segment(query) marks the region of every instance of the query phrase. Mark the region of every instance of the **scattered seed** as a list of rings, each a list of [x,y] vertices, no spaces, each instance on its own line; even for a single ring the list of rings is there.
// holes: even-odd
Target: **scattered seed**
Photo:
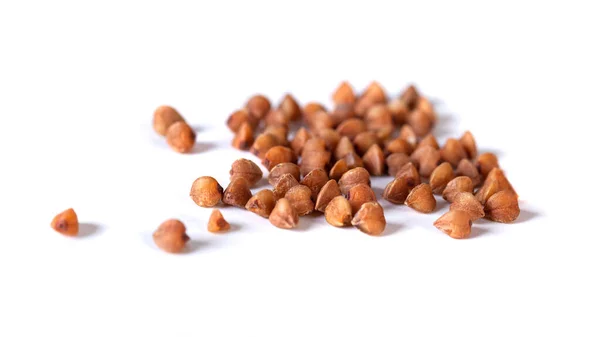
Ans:
[[[293,207],[296,211],[299,216],[307,215],[313,212],[314,208],[314,203],[311,199],[311,190],[307,187],[303,185],[296,185],[289,189],[285,195],[285,199],[288,199]]]
[[[346,154],[343,159],[345,160],[347,164],[349,169],[351,169],[359,167],[364,167],[364,164],[362,159],[355,152],[351,152],[351,153]]]
[[[324,111],[318,111],[312,115],[309,125],[310,126],[312,130],[318,131],[319,129],[328,128],[332,128],[334,124],[334,122],[330,114]]]
[[[285,197],[285,194],[293,187],[299,185],[298,181],[295,177],[288,173],[284,173],[286,174],[281,175],[275,186],[273,191],[276,199],[278,200],[279,199]]]
[[[317,102],[310,102],[306,104],[303,110],[303,114],[305,115],[309,115],[319,111],[327,111],[327,109],[321,104]]]
[[[249,199],[245,206],[246,209],[256,214],[265,218],[268,218],[276,204],[276,200],[273,191],[265,189],[260,191],[253,196]]]
[[[398,138],[403,139],[409,143],[413,145],[416,145],[417,141],[417,136],[415,132],[411,126],[407,124],[406,124],[401,127],[400,131],[399,136]]]
[[[432,188],[434,194],[442,194],[447,185],[451,180],[455,178],[454,172],[451,165],[445,161],[434,169],[430,176],[430,185]]]
[[[473,184],[471,179],[462,175],[451,180],[447,185],[442,194],[444,199],[449,202],[453,202],[457,194],[462,192],[466,192],[473,193]]]
[[[286,94],[279,105],[278,110],[282,111],[289,121],[294,121],[298,120],[301,116],[301,111],[300,107],[294,97],[290,94]]]
[[[387,102],[387,96],[384,89],[383,88],[378,82],[374,81],[369,84],[369,85],[364,91],[362,94],[362,97],[366,97],[372,100],[377,103],[383,103]]]
[[[422,147],[427,145],[432,147],[437,150],[439,150],[439,145],[435,137],[431,134],[431,133],[427,135],[418,143],[417,148],[418,149]]]
[[[405,123],[407,119],[409,112],[408,108],[405,101],[399,98],[395,98],[388,103],[388,107],[392,114],[395,125],[401,125]]]
[[[517,194],[508,180],[501,169],[497,168],[493,168],[489,173],[485,180],[483,185],[478,191],[476,195],[477,199],[483,204],[485,204],[489,197],[498,192],[501,191],[507,190],[518,196]]]
[[[415,110],[419,110],[424,112],[428,117],[433,124],[437,123],[437,118],[433,105],[426,97],[420,96],[415,107]]]
[[[224,191],[222,200],[224,204],[244,208],[249,199],[252,197],[248,182],[243,178],[239,177],[232,180],[229,185]]]
[[[254,142],[253,128],[251,127],[249,123],[244,123],[240,128],[232,141],[232,146],[240,150],[248,150]]]
[[[226,232],[230,230],[230,225],[224,218],[222,214],[218,209],[214,209],[211,214],[209,218],[209,220],[207,226],[208,231],[212,233],[221,233]]]
[[[385,159],[384,154],[381,148],[377,144],[373,144],[365,154],[362,159],[364,163],[365,168],[368,170],[371,175],[376,176],[380,176],[384,174],[385,170]]]
[[[263,173],[261,169],[253,161],[246,159],[242,158],[237,160],[233,163],[229,173],[230,173],[230,179],[231,181],[239,177],[244,178],[248,182],[250,187],[254,186],[263,178]]]
[[[287,136],[289,129],[287,126],[283,125],[270,125],[265,128],[265,129],[263,133],[265,134],[269,134],[275,137],[276,141],[276,145],[285,146],[289,145],[288,144]]]
[[[520,210],[518,202],[518,198],[516,194],[509,190],[503,190],[496,193],[489,198],[485,204],[485,216],[490,220],[503,223],[510,223],[517,219],[520,213]]]
[[[378,143],[378,139],[374,132],[367,131],[357,134],[353,141],[354,146],[359,155],[364,155],[368,151],[371,146]]]
[[[264,158],[262,162],[265,167],[270,171],[272,169],[277,165],[283,163],[294,163],[298,160],[296,156],[292,149],[287,147],[281,146],[274,146],[267,151]]]
[[[292,206],[288,199],[283,198],[278,200],[273,210],[269,216],[269,221],[275,226],[279,228],[286,229],[291,229],[297,227],[299,220],[298,214]]]
[[[342,196],[336,196],[328,203],[324,211],[326,221],[330,224],[336,227],[343,227],[351,225],[352,217],[352,208],[348,200]]]
[[[439,219],[434,222],[434,226],[448,235],[453,238],[457,239],[461,239],[468,238],[471,232],[472,222],[468,213],[460,210],[450,210],[450,211],[441,216]]]
[[[331,153],[327,151],[307,151],[303,151],[302,159],[300,165],[300,169],[302,176],[307,175],[311,171],[317,169],[325,169],[329,163],[331,159]]]
[[[384,214],[383,208],[376,202],[369,202],[364,204],[363,204],[355,215],[351,222],[353,226],[354,226],[364,233],[371,235],[380,235],[385,230],[386,224],[386,220]]]
[[[184,118],[173,108],[169,106],[164,105],[159,107],[154,111],[153,120],[153,128],[159,135],[166,136],[168,128],[173,124],[177,122],[185,122]]]
[[[169,219],[162,223],[153,234],[153,239],[156,245],[162,250],[171,253],[177,253],[183,250],[184,246],[190,239],[186,232],[186,227],[182,222],[176,219]]]
[[[175,151],[181,153],[187,153],[191,151],[194,146],[196,138],[196,135],[192,128],[184,121],[179,121],[172,124],[167,130],[166,139],[169,146]]]
[[[296,155],[300,155],[301,154],[305,144],[309,138],[310,139],[312,137],[310,133],[303,127],[296,132],[296,133],[291,143],[290,144],[291,147],[294,151]]]
[[[430,213],[434,211],[436,206],[436,201],[433,195],[430,185],[423,183],[413,188],[407,197],[406,204],[410,207],[420,212],[425,213]]]
[[[433,126],[433,123],[429,115],[425,112],[421,110],[417,109],[410,113],[408,117],[408,123],[412,128],[417,136],[422,137],[428,134],[431,130]]]
[[[77,215],[75,211],[71,208],[69,208],[54,217],[51,223],[51,228],[60,233],[67,236],[77,236],[79,229],[79,224]]]
[[[397,138],[387,143],[386,148],[386,153],[391,154],[396,153],[400,153],[408,155],[411,155],[413,151],[413,147],[410,143],[403,139]]]
[[[291,174],[297,181],[300,180],[300,170],[299,166],[293,163],[280,163],[271,169],[268,177],[269,185],[276,186],[279,180],[283,174]]]
[[[362,183],[354,186],[347,192],[347,197],[352,207],[353,214],[355,214],[363,204],[368,202],[377,201],[376,196],[374,192],[369,185]]]
[[[321,188],[317,196],[315,204],[315,210],[322,212],[324,212],[326,208],[330,201],[336,197],[341,195],[341,192],[337,183],[336,180],[331,179]]]
[[[388,201],[394,204],[400,204],[398,205],[404,204],[406,200],[409,193],[409,187],[406,179],[402,178],[396,178],[388,184],[385,189],[383,193],[383,198]]]
[[[352,118],[356,117],[355,116],[354,104],[338,104],[340,105],[336,105],[334,109],[331,113],[331,117],[335,127],[336,127],[341,123],[346,120]]]
[[[391,126],[394,124],[392,114],[387,105],[388,104],[377,104],[369,108],[365,116],[365,121],[369,130],[374,131]]]
[[[340,178],[338,182],[341,191],[344,195],[348,193],[350,189],[356,185],[361,184],[365,184],[369,186],[371,185],[370,179],[370,175],[367,170],[361,167],[360,167],[349,170]]]
[[[356,152],[355,151],[354,146],[348,137],[344,136],[343,136],[338,143],[334,152],[335,160],[339,160],[345,157],[347,154]]]
[[[472,193],[466,192],[461,192],[456,195],[453,202],[450,206],[450,210],[461,210],[469,214],[471,220],[474,221],[484,217],[485,215],[484,208],[482,204],[478,201]]]
[[[414,85],[409,85],[411,86],[407,87],[401,95],[401,99],[405,102],[409,109],[410,110],[414,109],[420,96],[417,90]]]
[[[208,176],[204,176],[196,179],[193,183],[191,188],[190,195],[192,199],[198,206],[205,207],[212,207],[219,203],[223,197],[223,189],[219,183],[212,177]]]
[[[287,128],[289,124],[289,122],[288,118],[284,112],[280,110],[276,109],[277,110],[272,110],[268,112],[264,119],[265,125],[274,127],[277,126],[281,126]]]
[[[333,129],[329,128],[322,128],[317,131],[318,137],[322,139],[325,143],[326,145],[326,149],[329,151],[335,151],[336,148],[338,144],[341,139],[341,137],[338,132]]]
[[[409,162],[402,167],[395,175],[396,178],[405,178],[410,190],[414,188],[421,183],[421,178],[416,168],[412,162]]]
[[[328,182],[329,178],[325,170],[321,169],[316,169],[309,172],[299,183],[308,187],[311,191],[311,200],[316,201],[320,191],[323,187]]]

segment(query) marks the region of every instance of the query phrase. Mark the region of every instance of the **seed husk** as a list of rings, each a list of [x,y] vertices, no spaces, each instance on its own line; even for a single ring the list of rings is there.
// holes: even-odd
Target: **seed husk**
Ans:
[[[178,253],[182,251],[186,244],[190,239],[186,232],[186,227],[182,222],[176,219],[169,219],[162,223],[153,234],[153,239],[156,245],[162,250],[171,253]]]
[[[451,180],[447,185],[442,194],[444,199],[449,202],[453,202],[457,194],[462,192],[466,192],[473,193],[473,189],[474,187],[471,179],[462,175]]]
[[[286,196],[284,195],[293,187],[299,185],[298,181],[295,177],[288,173],[282,174],[278,181],[273,190],[275,197],[277,200]]]
[[[403,139],[409,143],[413,145],[416,145],[417,141],[417,136],[415,132],[411,126],[407,124],[406,124],[401,127],[400,131],[399,136],[398,138]]]
[[[401,125],[405,123],[407,119],[409,112],[408,108],[405,102],[401,99],[395,98],[388,103],[388,107],[392,114],[394,121],[396,125]]]
[[[226,232],[230,230],[230,225],[224,218],[222,214],[218,209],[214,209],[211,214],[209,218],[209,220],[207,226],[208,231],[212,233],[222,233]]]
[[[357,212],[363,204],[368,202],[377,201],[376,195],[369,185],[362,183],[354,186],[348,191],[347,196],[352,208],[353,214]]]
[[[343,159],[347,154],[356,152],[353,145],[349,138],[344,136],[345,137],[341,137],[340,141],[338,143],[334,152],[335,159],[338,160]]]
[[[356,101],[356,97],[353,89],[351,85],[347,81],[343,81],[338,87],[335,91],[332,96],[333,101],[336,105],[343,104],[352,104]]]
[[[300,180],[300,170],[299,166],[293,163],[282,163],[277,165],[271,169],[268,177],[269,185],[276,186],[279,180],[283,174],[291,174],[297,181]]]
[[[430,185],[432,188],[434,194],[442,194],[447,185],[451,180],[455,178],[454,172],[451,165],[445,161],[434,169],[430,176]]]
[[[228,186],[224,191],[222,200],[224,204],[244,208],[249,199],[252,197],[248,182],[243,178],[239,177],[232,180]]]
[[[255,155],[262,160],[265,156],[268,150],[275,146],[280,145],[277,139],[274,135],[267,133],[262,133],[255,139],[253,144],[251,148],[250,147],[250,152]]]
[[[408,117],[408,123],[413,129],[416,135],[420,137],[423,137],[429,133],[432,129],[433,125],[432,121],[427,113],[421,110],[417,109],[410,113]]]
[[[409,156],[403,153],[394,153],[389,155],[386,159],[386,163],[388,168],[388,174],[393,177],[396,177],[397,174],[403,166],[410,162],[410,160]]]
[[[453,238],[457,239],[461,239],[468,238],[471,232],[472,222],[468,213],[460,210],[450,210],[434,222],[434,226],[448,235]]]
[[[335,127],[336,127],[345,120],[355,117],[354,104],[338,104],[340,105],[336,105],[334,109],[331,113],[331,117]]]
[[[248,100],[246,106],[251,116],[258,120],[263,119],[267,113],[271,110],[271,104],[269,100],[265,96],[261,95],[255,95]]]
[[[376,176],[380,176],[384,174],[385,170],[385,159],[383,151],[378,144],[373,144],[365,154],[362,159],[364,163],[365,168],[368,170],[371,175]]]
[[[276,200],[273,191],[265,189],[258,192],[253,196],[249,199],[245,206],[247,210],[265,218],[268,218],[276,204]]]
[[[240,129],[243,124],[247,123],[254,129],[257,125],[259,121],[255,119],[248,113],[247,109],[241,109],[232,113],[228,118],[226,123],[229,128],[232,132],[237,133]]]
[[[254,186],[263,178],[263,173],[261,169],[253,161],[246,159],[242,158],[235,161],[232,165],[230,171],[230,181],[238,177],[244,178],[248,182],[250,187]]]
[[[343,137],[345,136],[352,140],[359,134],[363,132],[367,131],[367,127],[364,121],[360,119],[356,118],[351,118],[344,121],[335,129]]]
[[[77,236],[79,229],[79,224],[77,215],[75,211],[71,208],[70,208],[56,215],[53,219],[51,223],[51,228],[60,233],[67,236]]]
[[[339,179],[338,184],[343,195],[347,194],[350,189],[354,186],[360,184],[367,184],[369,187],[371,183],[370,180],[370,175],[367,170],[361,167],[357,167],[348,171]]]
[[[164,105],[159,107],[154,111],[153,118],[153,128],[159,135],[166,136],[168,128],[173,124],[177,122],[185,122],[184,118],[179,114],[177,110],[169,106]]]
[[[384,214],[383,208],[376,202],[369,202],[362,205],[358,211],[354,216],[351,223],[362,232],[371,235],[380,235],[385,230],[386,224],[386,220]]]
[[[477,156],[477,146],[474,138],[471,132],[470,131],[466,131],[461,137],[459,140],[460,143],[470,159],[475,159]]]
[[[418,143],[417,148],[418,149],[422,147],[427,145],[432,147],[437,150],[439,150],[439,145],[435,137],[431,134],[431,133],[427,135]]]
[[[315,210],[319,211],[324,212],[327,206],[333,198],[341,195],[341,192],[337,183],[335,180],[331,179],[321,188],[316,199],[315,206]]]
[[[456,176],[466,176],[472,179],[474,186],[478,186],[481,182],[481,177],[478,170],[474,164],[470,160],[466,159],[462,159],[459,163],[456,170]]]
[[[184,121],[179,121],[172,124],[167,130],[166,139],[169,146],[175,151],[181,153],[189,153],[193,149],[195,142],[196,138],[196,134],[192,128]]]
[[[469,214],[471,221],[474,221],[484,217],[485,215],[484,208],[482,204],[478,201],[472,193],[466,192],[461,192],[456,195],[453,202],[450,206],[450,210],[461,210]]]
[[[405,178],[410,190],[414,188],[421,183],[421,178],[416,168],[412,162],[409,162],[402,167],[395,175],[396,178]]]
[[[278,108],[278,109],[282,111],[289,121],[294,121],[298,120],[301,116],[301,111],[300,107],[294,97],[290,94],[286,94],[283,98]]]
[[[315,206],[313,201],[311,199],[311,189],[303,185],[296,185],[289,189],[284,198],[289,200],[292,206],[296,211],[299,216],[307,215],[313,212]]]
[[[383,193],[383,198],[388,201],[394,204],[404,204],[409,193],[409,187],[405,178],[396,178],[388,184],[385,189]]]
[[[461,159],[467,158],[467,155],[465,151],[459,141],[453,138],[449,138],[443,147],[440,151],[441,156],[443,160],[449,162],[453,167],[457,167],[457,166]]]
[[[190,191],[190,195],[192,199],[198,206],[205,207],[212,207],[218,204],[223,197],[223,189],[219,183],[212,177],[208,176],[204,176],[196,179],[193,183]]]
[[[291,229],[297,227],[299,221],[299,217],[297,213],[292,205],[288,199],[282,198],[277,201],[274,209],[269,216],[269,221],[275,226],[279,228],[286,229]]]
[[[485,216],[490,220],[503,223],[510,223],[517,219],[520,213],[517,194],[509,190],[503,190],[496,193],[489,198],[485,204]]]
[[[234,137],[232,141],[232,146],[240,150],[247,150],[251,147],[254,142],[254,132],[252,128],[249,123],[244,123],[240,128]]]
[[[403,139],[397,138],[388,143],[386,146],[386,153],[390,154],[395,153],[402,153],[407,155],[411,155],[413,151],[413,147],[410,143]]]
[[[297,159],[295,154],[292,149],[284,146],[274,146],[268,150],[262,162],[263,164],[269,171],[279,164],[284,163],[295,163]]]
[[[330,224],[336,227],[343,227],[351,225],[352,217],[352,209],[350,204],[347,199],[340,195],[333,198],[327,205],[324,211],[326,221]]]
[[[420,212],[425,213],[430,213],[434,211],[436,206],[436,201],[433,195],[430,185],[423,183],[413,188],[407,197],[406,204],[410,207]]]
[[[369,131],[366,131],[359,134],[354,138],[353,143],[358,154],[363,156],[367,152],[372,145],[377,144],[379,140],[374,133]]]
[[[302,176],[307,175],[311,171],[315,169],[325,169],[329,163],[331,159],[331,153],[327,151],[303,151],[302,159],[300,165],[300,169]]]
[[[429,177],[433,171],[437,167],[441,157],[439,151],[433,147],[428,145],[424,145],[413,152],[411,156],[411,160],[418,162],[419,166],[419,174],[425,177]]]
[[[328,182],[329,178],[325,170],[321,169],[316,169],[311,171],[305,176],[303,178],[299,183],[308,187],[311,191],[311,200],[316,201],[318,195],[323,186]]]
[[[296,155],[300,155],[301,154],[305,144],[312,136],[308,131],[308,130],[303,127],[296,132],[296,133],[290,145],[296,154]]]
[[[499,168],[498,160],[496,156],[492,153],[487,152],[482,154],[477,157],[476,165],[483,178],[485,179],[491,171],[495,168]]]
[[[406,104],[407,105],[409,110],[410,110],[414,109],[420,96],[415,86],[413,85],[409,85],[403,92],[400,97]]]
[[[336,180],[336,181],[340,179],[343,174],[347,172],[350,168],[349,168],[345,159],[340,159],[333,165],[329,173],[329,177],[332,179]]]

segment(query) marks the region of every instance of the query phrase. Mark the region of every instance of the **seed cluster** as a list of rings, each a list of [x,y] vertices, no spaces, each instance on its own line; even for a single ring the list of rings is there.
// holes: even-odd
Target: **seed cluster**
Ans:
[[[187,153],[191,151],[195,143],[196,137],[196,133],[186,122],[177,110],[169,106],[160,106],[155,110],[153,118],[153,126],[155,131],[160,135],[166,137],[167,144],[175,151],[181,153]]]

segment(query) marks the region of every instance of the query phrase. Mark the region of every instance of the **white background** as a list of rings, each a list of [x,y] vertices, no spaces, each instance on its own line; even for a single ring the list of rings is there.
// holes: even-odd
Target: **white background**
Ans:
[[[245,1],[169,2],[0,1],[0,223],[0,336],[263,336],[426,335],[488,336],[527,335],[598,336],[598,270],[597,159],[597,128],[599,82],[598,11],[590,2],[402,2]],[[394,96],[411,82],[437,102],[442,122],[437,131],[441,141],[471,129],[481,149],[494,151],[521,197],[522,216],[512,225],[476,222],[471,240],[453,240],[431,226],[448,205],[441,202],[435,214],[425,215],[384,202],[389,227],[382,237],[370,237],[355,230],[332,228],[321,218],[303,218],[299,230],[285,231],[250,213],[228,208],[222,210],[235,229],[221,236],[205,231],[210,210],[197,207],[188,196],[192,181],[200,175],[213,175],[225,186],[231,161],[252,155],[229,148],[231,136],[223,121],[253,93],[264,93],[276,102],[287,91],[303,102],[314,100],[330,104],[329,96],[341,80],[349,80],[358,91],[376,79]],[[172,104],[199,130],[197,154],[182,155],[172,152],[151,127],[152,111],[160,104]],[[188,254],[170,255],[157,250],[150,235],[162,221],[173,216],[184,221],[193,240]],[[73,206],[83,224],[80,238],[63,238],[48,227],[54,214]],[[375,181],[378,192],[390,178]]]

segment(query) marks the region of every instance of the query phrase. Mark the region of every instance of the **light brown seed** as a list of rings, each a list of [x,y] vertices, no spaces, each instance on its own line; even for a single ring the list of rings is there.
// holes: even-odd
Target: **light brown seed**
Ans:
[[[413,152],[411,156],[411,160],[417,162],[419,166],[419,174],[425,177],[429,177],[435,168],[437,167],[441,157],[439,151],[431,146],[427,145],[424,145]]]
[[[209,218],[209,220],[207,226],[208,231],[212,233],[221,233],[226,232],[230,230],[230,225],[224,218],[222,214],[218,209],[214,209],[211,214]]]
[[[190,191],[190,195],[192,199],[198,206],[205,207],[212,207],[219,203],[223,196],[223,189],[217,180],[212,177],[208,176],[204,176],[196,179],[193,183]]]
[[[354,138],[353,143],[358,154],[363,155],[368,151],[371,146],[378,143],[378,139],[374,132],[366,131],[359,134]]]
[[[429,133],[432,129],[433,125],[432,121],[427,113],[421,110],[417,109],[410,113],[408,117],[408,124],[414,129],[416,136],[423,137]]]
[[[258,120],[254,119],[248,112],[247,109],[241,109],[232,113],[228,118],[226,123],[229,128],[232,132],[237,133],[240,129],[244,123],[248,123],[253,130],[258,124]]]
[[[462,192],[466,192],[473,193],[473,189],[474,187],[470,178],[462,176],[453,179],[447,184],[442,194],[444,199],[449,202],[453,202],[457,194]]]
[[[432,147],[437,150],[439,150],[439,145],[435,137],[431,133],[427,135],[418,143],[417,148],[418,149],[424,146],[428,145]]]
[[[67,236],[77,236],[79,229],[79,223],[77,215],[75,211],[71,208],[70,208],[56,215],[53,219],[51,223],[51,228],[60,233]]]
[[[316,199],[315,206],[315,210],[319,211],[324,212],[327,206],[333,198],[341,195],[341,192],[337,183],[335,180],[331,179],[321,188]]]
[[[238,177],[232,180],[228,186],[224,191],[222,200],[224,204],[244,208],[249,199],[252,197],[248,182],[243,178]]]
[[[333,101],[336,105],[343,104],[353,104],[356,99],[353,88],[347,81],[343,81],[338,87],[335,91],[332,96]]]
[[[472,193],[466,192],[461,192],[456,195],[453,202],[450,206],[450,210],[461,210],[469,214],[471,220],[474,221],[484,217],[485,215],[484,208],[482,204],[478,201]]]
[[[326,221],[330,224],[336,227],[343,227],[351,225],[352,217],[352,210],[351,206],[349,202],[345,197],[341,196],[335,196],[327,205],[324,211]]]
[[[352,143],[349,138],[344,136],[345,137],[341,137],[340,141],[338,143],[334,153],[336,161],[337,160],[339,160],[345,157],[348,153],[352,153],[355,152],[354,147]]]
[[[336,127],[345,120],[355,117],[354,104],[338,104],[340,105],[336,105],[334,109],[331,113],[331,117],[335,127]]]
[[[388,174],[393,177],[396,177],[397,174],[403,166],[410,162],[410,160],[409,156],[403,153],[392,153],[386,158],[386,162],[388,169]]]
[[[317,131],[320,129],[327,128],[332,128],[334,124],[334,122],[330,114],[324,111],[319,111],[315,113],[314,113],[311,118],[309,124],[312,130]]]
[[[311,191],[311,200],[316,201],[318,195],[323,186],[328,182],[329,178],[325,170],[321,169],[316,169],[311,171],[305,176],[303,178],[299,183],[308,187]]]
[[[307,175],[311,171],[315,169],[325,169],[329,163],[331,159],[331,153],[327,151],[313,151],[311,152],[303,151],[302,160],[300,164],[300,169],[302,176]]]
[[[380,176],[384,174],[385,170],[385,159],[383,151],[378,144],[373,144],[365,154],[362,159],[364,163],[365,168],[368,170],[371,175],[376,176]]]
[[[376,195],[369,185],[361,183],[354,186],[348,191],[347,196],[352,208],[353,214],[357,212],[363,204],[368,202],[377,201]]]
[[[283,198],[278,200],[275,206],[269,217],[269,221],[275,226],[279,228],[286,229],[291,229],[297,227],[299,220],[298,214],[292,206],[289,200]]]
[[[409,162],[403,166],[398,171],[395,176],[397,178],[402,178],[406,179],[409,189],[413,189],[414,188],[421,183],[421,179],[419,174],[416,168],[413,163]]]
[[[270,126],[281,126],[288,127],[289,123],[288,117],[285,115],[283,111],[276,109],[274,110],[270,110],[266,115],[264,119],[265,125]]]
[[[272,134],[262,133],[255,139],[250,150],[250,152],[260,158],[261,160],[265,158],[267,151],[271,148],[278,145],[279,143],[276,137]]]
[[[296,133],[290,145],[296,154],[296,155],[300,155],[301,154],[305,144],[312,136],[304,127],[301,127]]]
[[[371,235],[380,235],[385,230],[386,224],[386,220],[384,214],[383,208],[376,202],[369,202],[364,204],[363,204],[353,218],[351,223],[362,232]]]
[[[430,176],[430,185],[434,194],[442,194],[447,185],[451,180],[455,178],[454,172],[451,165],[445,161],[434,169]]]
[[[250,115],[259,120],[265,117],[265,116],[271,109],[271,104],[269,100],[265,96],[261,95],[255,95],[248,100],[246,107],[249,111]]]
[[[400,97],[405,102],[408,107],[409,111],[410,110],[414,109],[417,103],[420,96],[417,90],[414,85],[409,85],[403,92]]]
[[[299,185],[298,181],[295,177],[288,173],[285,173],[279,178],[277,183],[275,186],[273,191],[276,199],[278,200],[279,199],[285,197],[285,194],[293,187]]]
[[[300,180],[300,170],[299,166],[293,163],[281,163],[272,168],[269,174],[268,180],[270,185],[276,186],[279,180],[283,174],[291,174],[296,180]]]
[[[274,146],[268,150],[262,162],[265,167],[270,171],[272,169],[277,165],[283,163],[295,163],[297,159],[295,154],[292,149],[287,147],[281,146]]]
[[[520,210],[516,194],[509,190],[503,190],[492,195],[485,204],[485,213],[487,218],[493,221],[504,223],[509,223],[515,221],[518,217],[520,213]]]
[[[360,184],[367,184],[369,187],[371,183],[370,180],[370,175],[367,170],[361,167],[360,167],[349,170],[341,177],[338,182],[342,194],[347,194],[350,189],[354,186]]]
[[[425,213],[430,213],[434,211],[436,206],[436,201],[433,195],[430,185],[423,183],[413,188],[407,197],[406,204],[410,207],[420,212]]]
[[[368,129],[373,131],[377,130],[381,128],[390,126],[394,124],[392,114],[388,108],[387,104],[378,104],[369,108],[365,116],[365,120]]]
[[[289,129],[287,126],[283,125],[271,125],[266,127],[263,133],[266,134],[270,134],[274,136],[276,140],[276,145],[287,146],[289,143],[287,139],[287,136]]]
[[[437,121],[437,116],[433,105],[426,97],[420,96],[415,107],[415,110],[419,110],[424,112],[428,117],[434,125]]]
[[[168,128],[166,136],[167,144],[175,151],[181,153],[189,153],[193,149],[195,142],[196,138],[196,134],[192,128],[184,121],[180,121],[174,123]]]
[[[301,116],[301,111],[300,107],[294,97],[290,94],[286,94],[283,98],[278,108],[278,109],[282,111],[289,121],[294,121],[298,120]]]
[[[307,215],[313,212],[315,206],[313,201],[311,199],[311,190],[306,186],[302,185],[292,186],[285,195],[285,199],[289,200],[292,206],[296,211],[299,216]]]
[[[416,145],[417,141],[417,136],[415,132],[411,126],[407,124],[406,124],[401,127],[400,131],[399,136],[398,138],[406,140],[409,144]]]
[[[340,179],[343,174],[347,172],[350,168],[349,168],[345,159],[340,159],[333,165],[329,173],[329,177],[332,179],[336,180],[336,181]]]
[[[472,222],[468,213],[460,210],[450,210],[434,222],[434,226],[448,235],[453,238],[457,239],[461,239],[468,238],[471,232]]]
[[[391,100],[388,104],[388,109],[392,112],[393,119],[396,125],[401,125],[405,123],[408,117],[409,111],[405,101],[397,98]]]
[[[474,138],[471,132],[470,131],[466,131],[461,137],[459,140],[460,143],[470,159],[475,159],[477,156],[477,146]]]
[[[478,156],[476,163],[477,168],[478,167],[479,171],[484,179],[488,176],[489,172],[490,172],[495,168],[499,168],[499,165],[497,157],[492,153],[487,152],[482,154]]]
[[[248,182],[250,187],[254,186],[263,178],[263,173],[261,169],[253,161],[246,159],[242,158],[235,161],[232,165],[230,171],[230,180],[233,180],[238,177],[244,178]]]
[[[381,84],[375,81],[374,81],[369,84],[369,86],[363,91],[362,96],[364,97],[368,97],[372,99],[378,103],[383,103],[387,101],[387,94],[386,94],[384,89],[381,85]]]
[[[240,128],[236,134],[232,142],[232,146],[240,150],[248,150],[254,142],[253,130],[249,123],[244,123]]]
[[[258,192],[253,196],[249,199],[245,206],[246,209],[256,214],[265,218],[268,218],[276,204],[276,200],[273,191],[265,189]]]
[[[153,239],[156,245],[162,250],[171,253],[177,253],[182,251],[185,245],[190,239],[186,232],[186,227],[182,222],[176,219],[169,219],[162,223],[153,234]]]
[[[185,122],[184,118],[174,108],[169,106],[164,105],[159,107],[154,111],[153,118],[153,127],[156,132],[160,135],[165,136],[169,127],[173,124],[177,122]]]
[[[402,153],[407,155],[411,155],[413,151],[413,147],[410,143],[403,139],[397,138],[388,143],[386,146],[386,153],[390,154],[395,153]]]
[[[474,164],[470,160],[466,159],[462,159],[459,163],[456,170],[456,176],[466,176],[472,179],[474,186],[478,186],[481,182],[481,177],[478,170]]]
[[[388,201],[394,204],[404,204],[409,193],[409,187],[405,178],[396,178],[388,184],[385,189],[383,193],[383,198]]]
[[[329,151],[335,151],[336,148],[341,139],[341,137],[338,132],[333,129],[329,128],[322,128],[317,131],[318,137],[324,141],[326,145],[326,149]]]
[[[352,141],[359,133],[367,131],[367,127],[364,121],[360,119],[356,118],[350,118],[350,119],[343,121],[336,129],[342,137],[346,136]]]
[[[444,145],[440,151],[441,156],[443,160],[449,162],[453,167],[457,167],[457,166],[461,159],[467,158],[467,155],[465,151],[459,141],[453,138],[449,138]]]

